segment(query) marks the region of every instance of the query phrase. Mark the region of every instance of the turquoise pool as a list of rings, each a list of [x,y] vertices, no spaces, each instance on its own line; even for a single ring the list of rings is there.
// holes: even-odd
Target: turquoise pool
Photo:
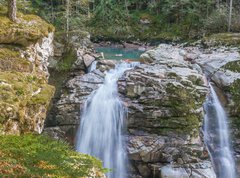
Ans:
[[[119,60],[126,59],[135,60],[139,60],[141,54],[145,52],[135,49],[118,48],[116,47],[96,47],[95,50],[100,53],[103,53],[105,59]]]

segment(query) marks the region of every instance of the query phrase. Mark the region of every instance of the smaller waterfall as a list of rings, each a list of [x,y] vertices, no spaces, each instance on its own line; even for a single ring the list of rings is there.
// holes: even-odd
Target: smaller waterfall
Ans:
[[[210,93],[204,106],[205,106],[206,116],[205,114],[204,135],[204,140],[210,154],[211,158],[217,177],[218,178],[236,178],[235,171],[235,165],[232,153],[231,152],[229,141],[229,133],[227,123],[227,119],[228,119],[224,110],[218,98],[216,93],[211,85],[210,86]]]
[[[122,76],[125,71],[131,69],[139,63],[134,63],[121,63],[115,67],[117,68],[111,70],[107,72],[105,78],[105,82],[95,91],[89,96],[85,104],[81,118],[80,126],[78,131],[76,147],[77,151],[92,155],[97,157],[103,161],[103,166],[112,170],[107,176],[110,178],[126,178],[126,155],[122,136],[123,122],[126,116],[126,108],[123,104],[118,95],[118,88],[117,83],[118,79]]]

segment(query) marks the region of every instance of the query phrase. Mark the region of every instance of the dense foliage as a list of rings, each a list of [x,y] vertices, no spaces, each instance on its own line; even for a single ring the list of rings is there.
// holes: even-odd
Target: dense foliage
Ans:
[[[0,136],[1,143],[0,146],[0,174],[4,177],[12,177],[16,176],[23,177],[87,177],[92,176],[94,171],[95,176],[101,175],[104,170],[101,165],[100,161],[90,156],[82,154],[72,151],[68,145],[64,143],[59,141],[55,141],[45,136],[32,135],[18,136],[8,136]]]
[[[143,40],[150,39],[161,39],[196,38],[201,37],[207,34],[225,32],[228,30],[229,13],[230,0],[201,0],[203,1],[195,0],[111,0],[64,0],[60,1],[56,0],[18,0],[19,8],[23,11],[36,13],[55,25],[57,29],[67,31],[83,29],[87,26],[94,36],[103,36],[113,38],[134,39],[138,38]],[[233,8],[231,26],[231,32],[240,32],[240,22],[239,18],[240,14],[240,1],[236,0],[233,0]]]

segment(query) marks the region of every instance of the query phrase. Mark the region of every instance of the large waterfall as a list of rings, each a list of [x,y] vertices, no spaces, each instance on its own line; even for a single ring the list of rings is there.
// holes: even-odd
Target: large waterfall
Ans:
[[[100,88],[95,91],[90,95],[85,103],[84,110],[82,114],[81,119],[80,127],[78,131],[77,142],[77,146],[76,144],[77,151],[92,155],[100,158],[103,162],[104,167],[112,169],[107,176],[110,178],[122,178],[126,177],[126,158],[123,139],[122,136],[123,122],[126,115],[126,108],[123,103],[118,96],[118,90],[117,81],[123,74],[126,70],[130,69],[136,65],[136,63],[121,63],[113,69],[106,73],[104,84],[101,85]]]
[[[210,93],[205,104],[205,112],[206,110],[204,129],[204,140],[210,154],[211,158],[217,177],[218,178],[236,178],[235,169],[235,165],[232,153],[231,152],[229,140],[229,133],[227,123],[227,119],[228,119],[224,110],[218,98],[216,93],[211,85],[210,86]]]

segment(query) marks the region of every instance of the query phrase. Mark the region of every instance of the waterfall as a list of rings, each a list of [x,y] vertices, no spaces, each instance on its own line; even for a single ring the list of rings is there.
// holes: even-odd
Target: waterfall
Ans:
[[[102,160],[104,167],[112,169],[107,175],[107,177],[112,178],[126,178],[126,157],[125,148],[122,136],[123,123],[126,116],[127,109],[121,100],[118,95],[118,88],[117,83],[118,79],[122,76],[125,71],[130,69],[134,67],[138,63],[120,63],[116,68],[109,71],[106,74],[104,83],[95,91],[90,95],[85,103],[84,109],[81,117],[81,121],[77,137],[77,142],[76,147],[77,151],[95,156]]]
[[[216,93],[210,83],[210,93],[205,103],[205,112],[206,110],[204,129],[204,140],[211,158],[217,177],[218,178],[236,178],[235,171],[235,165],[232,153],[231,152],[229,141],[229,134],[227,122],[228,119],[224,110],[218,98]]]

